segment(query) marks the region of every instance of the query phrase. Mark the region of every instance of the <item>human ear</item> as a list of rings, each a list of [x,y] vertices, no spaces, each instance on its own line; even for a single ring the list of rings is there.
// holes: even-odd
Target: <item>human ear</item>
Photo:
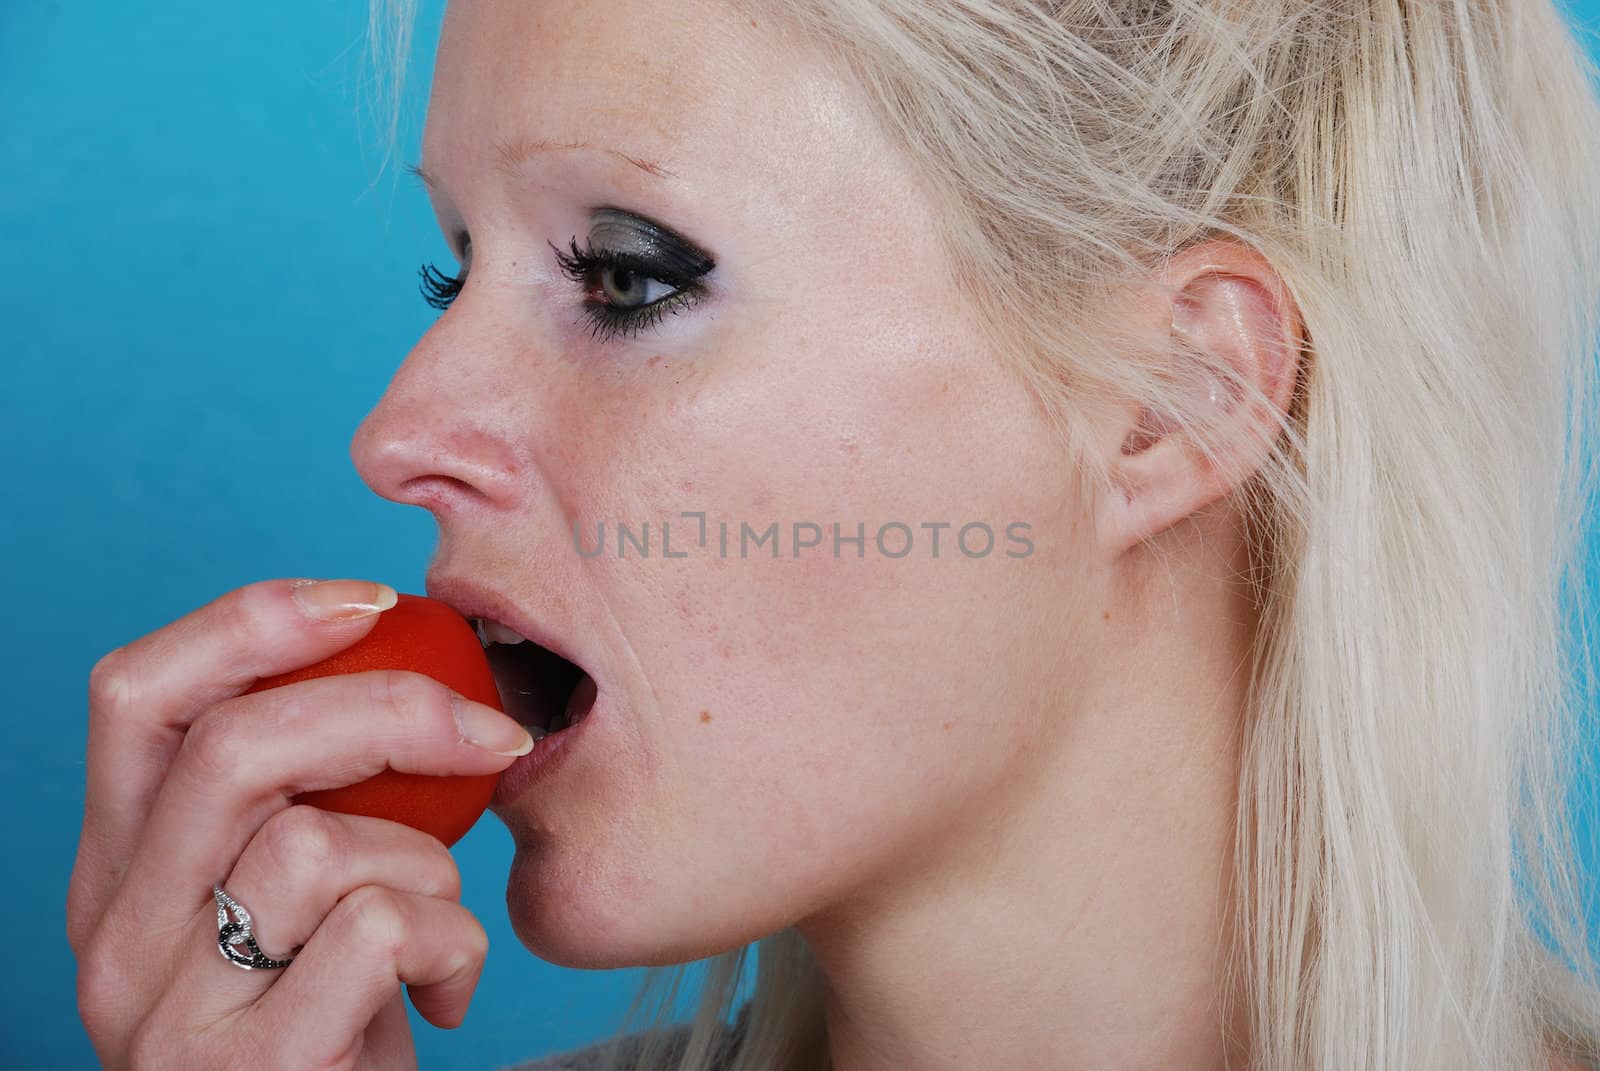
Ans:
[[[1177,385],[1174,412],[1143,408],[1127,413],[1106,440],[1112,485],[1098,512],[1101,542],[1117,553],[1157,534],[1221,498],[1250,478],[1266,460],[1289,411],[1300,358],[1301,323],[1284,282],[1261,255],[1234,241],[1217,240],[1179,252],[1163,266],[1158,290],[1172,297],[1142,304],[1140,314],[1156,321],[1155,330],[1164,335],[1162,375]]]

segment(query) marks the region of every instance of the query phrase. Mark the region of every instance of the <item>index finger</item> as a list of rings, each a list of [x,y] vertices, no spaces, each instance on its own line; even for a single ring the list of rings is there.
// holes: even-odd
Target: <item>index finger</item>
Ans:
[[[389,585],[363,580],[276,579],[245,585],[102,657],[90,673],[84,821],[68,895],[68,937],[74,949],[85,939],[118,885],[163,780],[190,724],[199,713],[250,688],[259,679],[320,661],[355,642],[371,630],[381,612],[395,605],[398,595]]]

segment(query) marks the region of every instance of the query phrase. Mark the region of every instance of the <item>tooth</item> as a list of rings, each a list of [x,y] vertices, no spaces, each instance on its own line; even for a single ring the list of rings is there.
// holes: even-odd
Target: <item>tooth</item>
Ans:
[[[537,741],[550,734],[548,731],[541,726],[535,725],[525,725],[524,727],[529,733],[533,740]]]
[[[480,617],[477,624],[477,631],[481,642],[486,646],[490,644],[505,644],[512,645],[528,642],[527,639],[512,629],[496,621]]]

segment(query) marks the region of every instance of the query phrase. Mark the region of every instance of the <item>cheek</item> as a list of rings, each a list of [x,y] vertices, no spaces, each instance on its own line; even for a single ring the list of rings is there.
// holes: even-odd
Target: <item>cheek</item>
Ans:
[[[1028,715],[1054,628],[1041,612],[1067,603],[1044,574],[1065,577],[1047,533],[1062,518],[1064,478],[1026,392],[963,346],[900,330],[897,344],[863,345],[861,328],[841,315],[831,336],[784,326],[782,352],[756,338],[723,339],[689,357],[640,358],[626,389],[596,390],[556,409],[570,426],[546,470],[589,539],[603,521],[609,546],[581,565],[637,662],[624,683],[638,750],[618,758],[593,803],[613,850],[575,857],[561,880],[607,889],[607,897],[577,892],[566,901],[590,904],[609,933],[634,934],[643,949],[665,932],[692,934],[714,946],[679,949],[687,959],[767,933],[909,859],[948,832],[951,814],[974,813],[1026,760],[1031,736]],[[998,545],[984,558],[967,558],[955,546],[956,528],[970,521],[989,523]],[[915,550],[900,559],[884,555],[873,537],[890,520],[910,526]],[[1039,552],[1019,559],[1005,556],[1004,525],[1030,521]],[[619,519],[637,533],[650,523],[649,556],[616,552]],[[794,556],[794,523],[819,525],[823,542]],[[739,538],[777,525],[779,553]],[[865,547],[832,543],[835,522],[847,537],[864,527]],[[935,558],[925,523],[948,522]],[[933,337],[962,340],[958,327],[943,324]],[[655,920],[650,935],[633,931],[643,917]],[[663,556],[663,521],[675,555]],[[705,541],[698,521],[683,512],[705,512]]]
[[[1026,601],[1040,596],[1028,558],[1007,557],[1006,524],[1037,521],[1050,498],[1026,472],[1049,476],[1049,466],[1017,463],[1043,450],[1026,395],[998,371],[971,363],[970,352],[914,344],[854,358],[819,341],[780,355],[657,367],[667,399],[642,408],[612,473],[608,495],[635,532],[651,523],[651,557],[619,557],[609,522],[604,587],[658,703],[656,740],[700,771],[702,785],[718,783],[732,765],[761,769],[789,795],[835,796],[840,783],[898,790],[936,768],[972,768],[970,748],[1004,749],[1009,735],[994,726],[996,678],[1023,676],[1029,634]],[[974,529],[961,553],[957,531],[969,521],[987,525],[993,541]],[[675,560],[662,556],[661,521],[667,526]],[[817,544],[796,551],[796,535]]]

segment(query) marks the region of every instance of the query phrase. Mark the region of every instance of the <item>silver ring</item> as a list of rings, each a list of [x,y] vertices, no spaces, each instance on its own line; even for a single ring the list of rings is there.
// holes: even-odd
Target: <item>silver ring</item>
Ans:
[[[218,946],[225,959],[244,970],[285,968],[303,946],[296,947],[288,958],[277,960],[266,956],[259,947],[253,935],[250,913],[218,885],[213,885],[213,893],[217,904]],[[241,944],[248,950],[248,954],[237,947]],[[237,920],[229,919],[230,909]]]

